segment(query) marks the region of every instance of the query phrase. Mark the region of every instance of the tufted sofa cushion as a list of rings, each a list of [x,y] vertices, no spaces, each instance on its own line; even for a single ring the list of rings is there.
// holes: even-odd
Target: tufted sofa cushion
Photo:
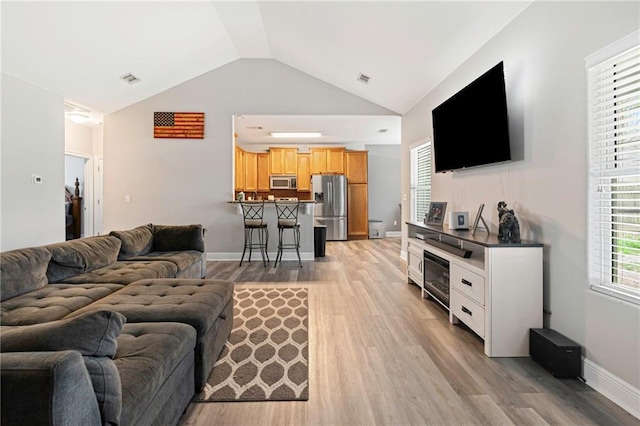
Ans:
[[[118,257],[118,260],[124,260],[134,256],[145,255],[152,251],[153,243],[153,224],[147,224],[130,230],[122,231],[111,231],[109,235],[117,237],[122,243]]]
[[[162,408],[164,402],[160,388],[164,386],[173,392],[183,386],[185,405],[193,394],[193,361],[196,338],[195,330],[188,325],[175,323],[140,323],[138,324],[126,324],[118,338],[118,350],[114,362],[120,374],[122,385],[122,396],[123,408],[121,418],[121,425],[147,424]]]
[[[99,284],[89,283],[87,284],[50,284],[38,290],[5,301],[0,304],[0,325],[18,326],[42,323],[61,319],[73,312],[122,288],[121,284]]]
[[[178,322],[190,325],[197,331],[197,338],[195,366],[197,387],[203,386],[209,372],[215,359],[209,361],[207,343],[212,336],[207,335],[209,331],[219,318],[233,317],[229,305],[233,305],[233,283],[228,281],[193,279],[147,279],[133,283],[114,293],[69,315],[71,317],[95,310],[109,310],[121,313],[126,317],[128,323],[151,322]]]
[[[95,283],[106,283],[129,284],[138,280],[153,278],[172,278],[176,276],[178,268],[174,263],[165,261],[119,261],[99,269],[94,270],[88,273],[81,274],[67,278],[62,282],[69,283],[84,283],[88,282]]]
[[[131,261],[168,261],[176,264],[178,270],[178,274],[183,271],[184,271],[194,264],[200,262],[204,254],[195,250],[189,250],[185,251],[154,252],[140,256],[136,256],[129,259]]]
[[[50,252],[44,248],[39,247],[14,250],[3,253],[0,257],[0,300],[3,301],[29,292],[41,288],[47,284],[47,269],[51,256]]]
[[[114,263],[117,259],[121,244],[118,238],[111,236],[97,236],[48,245],[43,247],[50,251],[52,256],[49,265],[47,273],[49,283],[58,282],[75,275],[92,271]]]

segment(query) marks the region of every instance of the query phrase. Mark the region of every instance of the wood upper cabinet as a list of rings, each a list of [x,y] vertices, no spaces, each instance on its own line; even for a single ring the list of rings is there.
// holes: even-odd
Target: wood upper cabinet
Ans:
[[[297,171],[297,148],[270,148],[270,173],[273,175],[296,175]]]
[[[307,153],[297,153],[297,192],[311,191],[311,154]]]
[[[368,183],[368,151],[346,151],[345,158],[346,156],[346,175],[349,183]]]
[[[245,180],[244,191],[258,191],[258,181],[257,158],[257,153],[249,152],[245,151],[244,155],[245,163]]]
[[[352,238],[356,239],[361,238],[368,238],[368,184],[354,184],[348,183],[348,198],[347,210],[348,238]]]
[[[344,164],[344,156],[345,150],[342,146],[341,148],[310,148],[311,156],[311,170],[312,174],[323,174],[327,173],[340,174],[344,174],[345,169]]]
[[[270,191],[270,172],[269,168],[270,158],[270,153],[257,153],[257,183],[258,191],[265,192]]]
[[[235,191],[243,191],[245,188],[245,151],[240,148],[236,146],[235,149]]]
[[[321,174],[327,172],[327,156],[325,148],[310,148],[311,166],[311,174]]]
[[[328,148],[327,151],[327,172],[329,173],[344,174],[345,170],[344,163],[345,162],[344,158],[345,148]]]

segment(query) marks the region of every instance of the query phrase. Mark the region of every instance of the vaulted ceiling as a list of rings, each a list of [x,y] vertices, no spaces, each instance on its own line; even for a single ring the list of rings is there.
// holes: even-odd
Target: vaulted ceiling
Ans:
[[[198,1],[140,2],[115,1],[99,2],[12,2],[2,1],[2,71],[40,86],[104,113],[110,113],[240,58],[272,58],[363,98],[401,114],[408,110],[529,5],[531,1],[471,2],[448,1],[382,2],[345,1],[339,2]],[[131,72],[141,81],[129,85],[118,78]],[[358,78],[360,72],[370,77],[369,83],[364,85]]]

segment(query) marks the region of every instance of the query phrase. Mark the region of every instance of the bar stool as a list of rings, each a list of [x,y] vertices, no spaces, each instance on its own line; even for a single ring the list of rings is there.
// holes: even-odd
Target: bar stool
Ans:
[[[244,247],[242,257],[239,266],[241,266],[247,249],[249,249],[249,263],[251,260],[252,250],[255,248],[260,249],[261,256],[265,267],[267,262],[269,261],[267,249],[268,245],[268,234],[267,223],[263,221],[264,201],[261,202],[254,202],[240,203],[243,211],[244,229]],[[252,234],[255,229],[258,234],[258,243],[254,242]]]
[[[296,251],[300,266],[302,266],[299,250],[300,244],[300,225],[298,221],[299,202],[275,202],[277,217],[277,224],[279,236],[278,250],[275,262],[274,267],[278,264],[278,260],[282,261],[282,251],[285,249],[295,249]],[[293,230],[293,243],[283,244],[283,232],[288,229]]]

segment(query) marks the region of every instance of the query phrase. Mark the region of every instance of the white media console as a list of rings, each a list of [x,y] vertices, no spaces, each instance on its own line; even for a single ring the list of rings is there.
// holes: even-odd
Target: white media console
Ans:
[[[408,278],[421,288],[423,297],[433,297],[449,310],[450,323],[462,322],[484,340],[484,353],[490,357],[508,357],[529,356],[529,329],[543,327],[543,244],[524,241],[520,244],[508,244],[499,242],[496,235],[479,230],[472,236],[470,231],[457,231],[442,227],[429,226],[419,222],[408,222],[408,245],[407,250]],[[449,286],[441,292],[424,282],[425,274],[430,274],[431,270],[425,271],[425,267],[439,270]],[[425,262],[425,256],[433,258],[444,264],[449,263],[448,275],[442,266],[434,266],[432,261]],[[448,307],[442,296],[445,290],[449,293]],[[462,257],[465,250],[473,251],[469,258]]]

